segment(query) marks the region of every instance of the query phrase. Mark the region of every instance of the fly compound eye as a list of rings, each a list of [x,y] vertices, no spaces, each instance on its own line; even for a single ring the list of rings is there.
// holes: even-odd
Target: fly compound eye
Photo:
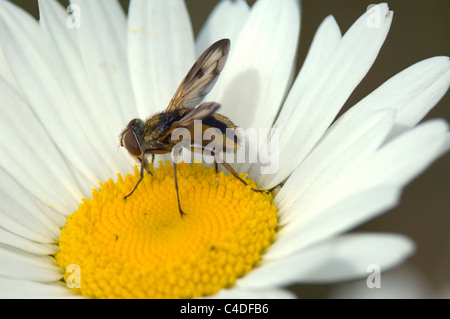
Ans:
[[[127,150],[131,155],[137,157],[141,155],[142,153],[140,145],[134,132],[130,130],[127,130],[124,134],[122,140],[122,144]]]

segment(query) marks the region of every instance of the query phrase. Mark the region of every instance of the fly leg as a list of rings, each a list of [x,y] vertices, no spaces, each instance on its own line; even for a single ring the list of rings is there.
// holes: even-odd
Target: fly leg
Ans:
[[[184,215],[187,215],[182,211],[180,202],[179,191],[177,177],[177,171],[176,166],[177,168],[177,163],[174,161],[173,165],[174,169],[174,175],[175,187],[177,196],[177,200],[179,212],[182,218],[183,218]]]
[[[131,192],[123,198],[126,201],[128,197],[130,197],[134,192],[135,191],[142,180],[144,175],[145,165],[143,163],[142,159],[140,159],[141,164],[140,171],[140,177],[138,181]]]
[[[224,166],[232,175],[240,181],[247,187],[248,183],[240,177],[236,170],[229,165],[229,164],[222,160],[220,160],[220,164]],[[190,150],[194,152],[198,152],[202,153],[205,149],[205,147],[198,147],[192,146]],[[217,162],[218,164],[216,153],[213,151],[208,149],[208,152],[215,158],[216,172],[218,171],[217,168]],[[256,192],[261,192],[270,193],[271,190],[261,190],[253,188],[250,189]]]
[[[150,149],[152,150],[147,150],[143,152],[141,157],[139,159],[141,165],[140,170],[140,177],[138,181],[131,192],[122,199],[127,200],[134,192],[135,191],[142,180],[144,176],[144,171],[147,171],[150,175],[154,176],[150,170],[149,165],[147,158],[147,157],[150,153],[152,156],[152,164],[155,157],[155,154],[163,154],[169,152],[170,152],[170,150],[158,149]]]

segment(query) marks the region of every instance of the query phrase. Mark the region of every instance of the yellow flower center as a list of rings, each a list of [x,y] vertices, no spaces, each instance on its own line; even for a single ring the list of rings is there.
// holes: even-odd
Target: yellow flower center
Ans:
[[[100,185],[100,189],[93,191],[93,199],[84,199],[78,209],[68,218],[59,241],[60,252],[56,256],[57,264],[65,270],[72,269],[78,272],[78,285],[73,285],[73,272],[66,272],[65,279],[69,288],[85,296],[97,298],[194,298],[213,294],[224,288],[232,286],[236,279],[243,276],[257,265],[263,253],[273,240],[277,226],[277,209],[272,203],[272,194],[251,191],[251,187],[256,187],[251,179],[248,187],[234,177],[195,164],[191,166],[184,164],[177,166],[177,173],[181,208],[187,214],[181,217],[178,208],[174,183],[173,167],[168,164],[153,172],[153,176],[146,174],[138,188],[127,200],[123,199],[133,188],[140,176],[136,167],[134,176],[128,175],[124,179],[119,175],[117,183],[110,180]]]

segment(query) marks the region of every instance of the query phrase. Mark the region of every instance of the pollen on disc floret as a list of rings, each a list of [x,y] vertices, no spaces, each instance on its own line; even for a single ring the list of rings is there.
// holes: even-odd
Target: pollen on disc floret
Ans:
[[[134,176],[128,175],[123,179],[119,174],[117,182],[109,181],[101,184],[99,189],[93,190],[93,199],[84,199],[77,210],[69,217],[59,240],[60,251],[56,256],[57,264],[65,270],[70,265],[77,265],[80,272],[79,288],[70,288],[82,295],[97,298],[193,298],[211,295],[223,288],[232,287],[236,279],[243,276],[257,265],[266,248],[272,243],[277,227],[277,209],[272,203],[272,195],[251,190],[255,185],[253,181],[247,179],[248,187],[233,176],[215,172],[214,168],[206,168],[198,164],[177,166],[178,182],[181,206],[186,215],[181,217],[178,208],[174,183],[173,167],[167,162],[165,166],[153,171],[153,175],[146,175],[136,191],[125,202],[123,197],[129,193],[140,177],[136,168]],[[71,273],[67,272],[64,280],[71,280]]]

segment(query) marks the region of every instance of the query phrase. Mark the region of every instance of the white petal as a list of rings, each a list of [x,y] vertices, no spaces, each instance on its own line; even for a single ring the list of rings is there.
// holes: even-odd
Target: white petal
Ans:
[[[153,1],[141,0],[134,0],[130,4],[128,20],[128,53],[131,78],[140,116],[145,117],[154,112],[163,110],[167,106],[181,81],[195,61],[195,52],[193,36],[189,17],[184,2],[180,0],[157,0]]]
[[[17,298],[18,299],[27,299],[58,298],[79,298],[75,295],[67,288],[59,282],[47,283],[39,283],[30,281],[14,279],[0,276],[0,287],[3,287],[0,290],[0,298],[5,299]]]
[[[367,271],[368,266],[375,264],[383,271],[398,265],[414,252],[414,243],[406,237],[395,234],[364,234],[349,234],[336,238],[289,256],[279,258],[272,261],[267,261],[261,266],[255,269],[241,279],[236,282],[237,286],[247,289],[252,288],[263,288],[276,287],[299,283],[326,283],[361,278],[370,275]]]
[[[327,259],[332,247],[331,243],[327,245],[323,244],[318,248],[304,250],[297,254],[273,260],[266,260],[260,265],[244,276],[236,281],[236,286],[245,289],[261,289],[271,287],[277,287],[284,286],[295,283],[297,278],[302,278],[324,263]]]
[[[236,42],[232,43],[230,55],[227,63],[215,87],[207,99],[216,101],[222,104],[220,112],[232,119],[236,124],[244,128],[253,127],[267,128],[271,127],[286,91],[294,61],[299,32],[299,4],[297,0],[286,0],[280,1],[260,0],[252,8],[248,19]]]
[[[0,17],[3,22],[0,26],[0,38],[4,54],[27,102],[33,107],[33,111],[46,128],[52,138],[69,161],[71,161],[84,176],[92,181],[97,179],[95,173],[100,161],[85,135],[81,133],[77,122],[73,120],[73,114],[62,91],[62,87],[58,80],[56,69],[52,64],[45,46],[40,28],[36,20],[8,2],[2,1],[0,5]]]
[[[303,216],[310,205],[315,203],[324,204],[329,202],[320,200],[323,190],[347,172],[351,172],[357,163],[365,160],[378,149],[393,126],[394,120],[393,111],[385,110],[372,115],[363,121],[356,127],[348,128],[343,126],[324,137],[312,152],[288,179],[286,183],[276,196],[274,200],[281,214],[281,221],[284,225],[301,212]],[[297,210],[301,207],[300,212]]]
[[[3,98],[2,115],[0,119],[2,130],[0,137],[0,147],[6,151],[0,158],[0,166],[12,176],[14,180],[19,182],[37,198],[61,212],[70,211],[77,207],[78,200],[82,198],[82,194],[66,162],[45,129],[28,106],[7,84],[0,80],[0,94]],[[23,127],[33,134],[20,134]]]
[[[368,270],[368,266],[375,265],[379,266],[382,272],[398,265],[415,252],[415,245],[410,239],[404,236],[395,234],[374,234],[356,233],[345,235],[333,240],[335,245],[328,257],[328,261],[320,267],[315,268],[313,271],[303,278],[298,278],[299,281],[306,283],[328,283],[367,277],[371,274],[373,270]]]
[[[54,239],[48,236],[43,236],[36,232],[35,229],[25,228],[22,223],[18,222],[15,218],[13,218],[6,214],[2,211],[0,214],[0,227],[5,229],[15,234],[18,234],[20,237],[36,241],[42,243],[50,243],[55,242],[56,239]],[[19,211],[24,216],[23,212]]]
[[[46,244],[42,244],[34,242],[0,228],[0,242],[9,246],[14,247],[29,253],[40,255],[50,255],[54,254],[58,251],[58,247],[56,245]]]
[[[317,30],[302,67],[291,89],[276,121],[275,127],[282,126],[277,123],[286,123],[298,105],[303,96],[310,86],[314,84],[314,79],[321,70],[322,66],[330,57],[342,37],[339,27],[333,16],[330,15],[323,21]]]
[[[0,264],[0,276],[10,277],[25,280],[31,280],[41,282],[51,282],[59,280],[62,278],[63,272],[55,263],[53,258],[45,256],[37,256],[12,248],[8,248],[5,246],[0,246],[0,260],[3,260]]]
[[[442,152],[439,156],[444,154],[445,153],[449,150],[450,150],[450,133],[449,131],[446,135],[446,139],[442,148]]]
[[[308,89],[310,85],[314,83],[314,79],[339,42],[342,36],[339,28],[333,16],[328,16],[321,24],[318,29],[312,43],[304,63],[296,79],[278,116],[275,124],[275,128],[282,127],[282,123],[286,123],[292,115],[302,97]],[[269,164],[276,165],[274,162],[280,159],[272,157],[272,163],[263,163],[260,161],[252,165],[249,172],[249,177],[257,181],[258,185],[263,188],[277,175],[263,174],[263,166],[267,167]],[[242,172],[247,170],[247,165],[245,165],[238,170]],[[262,151],[260,149],[259,155],[261,160]]]
[[[207,297],[207,299],[293,299],[297,298],[295,294],[286,290],[269,288],[271,289],[256,289],[252,290],[250,289],[232,288],[230,289],[222,289],[216,294],[210,297]],[[231,312],[232,307],[228,308]]]
[[[211,44],[220,39],[229,38],[233,46],[248,18],[250,10],[248,4],[243,0],[231,1],[233,0],[221,0],[216,6],[209,16],[199,33],[197,37],[196,46],[197,56],[207,49]]]
[[[44,40],[48,48],[48,52],[67,101],[68,105],[74,116],[73,120],[77,121],[87,137],[87,141],[91,144],[91,149],[86,148],[85,152],[95,152],[100,159],[99,164],[96,168],[96,173],[99,179],[104,180],[116,173],[122,168],[129,166],[129,159],[125,161],[123,152],[117,153],[118,138],[118,131],[112,132],[105,118],[105,105],[99,101],[83,65],[83,61],[77,46],[75,32],[67,26],[67,12],[56,0],[39,0],[40,22]]]
[[[286,230],[293,231],[307,219],[314,218],[316,213],[322,211],[347,198],[351,199],[354,194],[362,194],[363,190],[375,189],[387,185],[400,189],[432,163],[440,155],[447,150],[448,136],[446,123],[440,120],[435,120],[421,125],[384,146],[366,159],[359,161],[354,165],[350,166],[351,169],[344,170],[340,175],[336,170],[334,175],[323,174],[317,182],[309,187],[308,191],[304,193],[290,209],[296,213],[285,228]]]
[[[367,278],[356,282],[344,283],[332,287],[331,293],[326,297],[333,299],[414,299],[437,298],[432,292],[429,281],[419,270],[412,267],[404,265],[404,266],[396,268],[380,275],[379,280],[380,286],[369,288],[367,284]]]
[[[437,119],[428,121],[405,133],[384,146],[365,163],[361,163],[347,179],[346,184],[351,189],[372,187],[374,185],[387,184],[404,186],[428,167],[431,163],[448,150],[448,125],[445,121]]]
[[[447,91],[450,85],[450,61],[448,57],[435,57],[417,63],[413,65],[391,78],[369,95],[354,106],[333,124],[333,126],[344,125],[353,126],[370,113],[380,109],[388,108],[397,110],[396,123],[401,126],[409,128],[417,124],[437,103]]]
[[[275,241],[269,248],[267,252],[264,256],[264,259],[276,259],[288,255],[349,230],[361,224],[394,207],[398,204],[400,197],[400,189],[392,186],[380,186],[380,187],[363,191],[343,199],[339,202],[325,208],[311,208],[301,212],[296,220],[280,230]],[[309,214],[311,210],[316,210],[313,214]],[[316,206],[324,206],[320,204]]]
[[[6,58],[2,48],[2,52],[0,54],[0,76],[13,90],[17,92],[21,92],[20,85],[18,84],[16,79]],[[22,24],[29,20],[29,16],[23,10],[16,6],[12,5],[15,15],[14,19],[19,20],[23,20]],[[27,28],[26,32],[27,32],[28,36],[32,38],[39,35],[39,28]],[[0,41],[0,49],[2,46],[4,41]]]
[[[379,28],[369,27],[367,23],[369,12],[367,12],[358,19],[347,32],[337,46],[312,83],[299,102],[295,111],[286,123],[278,123],[281,130],[280,139],[280,151],[283,155],[280,159],[280,169],[275,176],[266,177],[267,181],[264,185],[267,189],[275,186],[285,179],[305,158],[326,130],[342,106],[355,88],[366,74],[373,63],[387,35],[391,24],[393,13],[389,11],[386,4],[380,4],[379,8],[382,17]]]
[[[1,47],[1,42],[0,44],[0,78],[8,84],[11,88],[17,92],[20,92],[20,86],[17,82],[3,53],[3,51]]]
[[[88,73],[89,78],[104,108],[103,110],[104,120],[109,124],[112,131],[119,135],[129,120],[137,114],[133,92],[128,71],[126,51],[126,18],[118,0],[99,0],[95,1],[77,0],[72,0],[71,3],[80,9],[80,15],[74,18],[79,17],[80,28],[70,29],[77,34],[78,46],[84,62],[84,66]]]
[[[9,175],[0,168],[0,175],[2,182],[2,186],[0,190],[0,199],[1,197],[0,210],[1,214],[0,219],[6,216],[20,224],[22,228],[17,230],[8,228],[3,225],[6,229],[19,235],[22,235],[21,231],[24,228],[37,235],[25,238],[40,241],[46,243],[55,241],[60,236],[60,228],[42,211],[39,208],[34,199],[30,196],[28,192],[9,176]]]

